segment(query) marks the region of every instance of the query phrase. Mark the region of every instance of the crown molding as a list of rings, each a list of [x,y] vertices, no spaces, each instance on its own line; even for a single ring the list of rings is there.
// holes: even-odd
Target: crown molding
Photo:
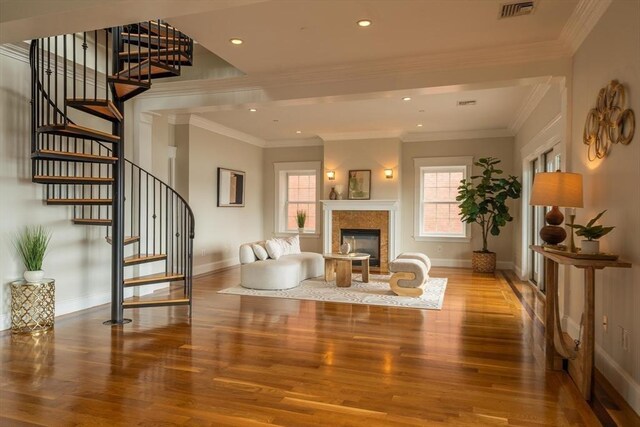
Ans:
[[[356,140],[379,139],[399,138],[402,134],[402,130],[378,130],[374,131],[343,132],[331,133],[321,133],[317,135],[324,141],[333,141]]]
[[[17,42],[15,43],[9,43],[0,45],[0,55],[23,62],[29,64],[29,42]]]
[[[457,140],[478,139],[512,137],[515,135],[508,129],[485,129],[483,130],[453,131],[435,132],[413,132],[407,133],[401,137],[401,142],[425,142],[438,141]]]
[[[317,137],[313,137],[301,139],[270,140],[266,140],[266,148],[294,147],[300,147],[321,146],[325,143],[321,138],[316,136]]]
[[[228,127],[194,114],[181,114],[177,115],[168,115],[168,122],[173,125],[181,125],[186,124],[200,128],[221,135],[243,142],[263,148],[267,146],[267,142],[265,140]]]
[[[567,48],[570,52],[572,57],[608,8],[613,0],[580,0],[561,32],[559,39]]]
[[[509,128],[513,135],[517,134],[523,125],[544,97],[550,88],[551,77],[548,77],[546,82],[535,85],[516,113],[515,118],[509,126]]]

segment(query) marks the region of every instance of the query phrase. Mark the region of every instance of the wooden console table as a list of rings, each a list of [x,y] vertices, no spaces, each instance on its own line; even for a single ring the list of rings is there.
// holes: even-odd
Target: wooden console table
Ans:
[[[591,259],[576,259],[557,253],[545,251],[542,246],[533,245],[529,248],[545,257],[545,279],[546,293],[545,316],[545,365],[546,369],[562,370],[562,359],[568,359],[568,372],[576,384],[584,399],[591,400],[593,372],[594,364],[595,300],[595,270],[607,268],[632,268],[630,263],[619,261]],[[572,339],[561,328],[558,312],[558,265],[573,266],[584,270],[585,284],[584,310],[583,314],[584,330],[579,347],[576,349]]]

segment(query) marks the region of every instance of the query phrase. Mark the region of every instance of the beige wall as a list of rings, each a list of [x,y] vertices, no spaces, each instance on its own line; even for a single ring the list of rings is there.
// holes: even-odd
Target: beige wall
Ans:
[[[264,234],[263,217],[263,149],[192,125],[188,125],[189,175],[188,185],[189,203],[193,210],[195,219],[194,260],[194,272],[198,274],[229,266],[238,264],[238,247],[243,243],[262,239]],[[246,171],[245,207],[217,207],[217,167]]]
[[[632,269],[606,269],[596,275],[596,365],[640,414],[640,180],[640,133],[637,128],[640,114],[640,1],[614,1],[573,58],[573,79],[571,157],[573,171],[584,175],[584,209],[578,209],[577,222],[582,222],[607,209],[601,223],[617,227],[612,233],[601,239],[601,250],[619,254],[634,265]],[[613,79],[617,79],[626,86],[628,104],[636,113],[636,131],[634,139],[629,146],[614,145],[607,159],[594,162],[588,162],[586,147],[582,143],[582,130],[588,110],[594,107],[598,91]],[[582,273],[572,268],[571,277],[569,316],[576,327],[582,311]],[[631,332],[629,352],[622,350],[620,326]],[[604,331],[601,322],[603,314],[609,317],[608,333]]]
[[[482,157],[492,156],[502,160],[501,168],[507,175],[513,173],[513,138],[494,138],[490,139],[475,139],[448,141],[408,142],[402,144],[402,183],[401,224],[401,238],[400,247],[401,251],[420,251],[431,257],[435,265],[470,266],[471,254],[473,250],[480,250],[482,246],[481,232],[478,226],[471,226],[472,238],[470,242],[416,241],[414,237],[415,193],[414,158],[430,157],[473,156],[474,162]],[[501,264],[499,268],[509,267],[512,259],[512,233],[516,232],[512,222],[503,228],[499,237],[489,236],[489,249],[497,253],[497,259]],[[474,166],[472,172],[475,173],[479,170]]]
[[[347,176],[349,170],[362,169],[371,170],[371,199],[388,200],[400,199],[400,171],[399,173],[401,142],[397,139],[375,139],[366,140],[328,141],[324,143],[324,187],[323,198],[328,199],[332,186],[339,184],[343,186],[344,199],[347,199]],[[336,177],[335,181],[329,181],[326,177],[326,170],[335,170]],[[394,179],[386,179],[383,171],[388,168],[392,168],[394,172]]]
[[[155,176],[163,181],[168,183],[169,172],[168,163],[168,153],[169,137],[170,133],[169,128],[169,124],[166,116],[154,116],[153,119],[151,131],[152,157],[152,167],[151,171]]]
[[[275,233],[275,180],[274,163],[281,162],[296,162],[319,161],[323,160],[323,146],[310,146],[308,147],[291,147],[269,148],[264,149],[263,166],[263,183],[264,205],[263,213],[264,223],[264,239],[272,238]],[[301,239],[301,250],[322,253],[322,221],[320,216],[317,223],[317,237],[305,236],[303,235]]]

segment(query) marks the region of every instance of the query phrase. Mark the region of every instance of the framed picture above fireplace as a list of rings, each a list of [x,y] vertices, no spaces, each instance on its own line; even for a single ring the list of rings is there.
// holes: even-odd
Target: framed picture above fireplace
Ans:
[[[371,180],[371,170],[349,170],[348,179],[348,199],[353,200],[370,200]]]

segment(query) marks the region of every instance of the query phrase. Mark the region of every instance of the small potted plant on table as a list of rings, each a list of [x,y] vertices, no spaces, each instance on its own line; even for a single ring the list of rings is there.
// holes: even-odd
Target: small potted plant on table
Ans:
[[[472,259],[472,267],[475,272],[491,273],[495,272],[496,258],[495,252],[489,251],[487,242],[489,234],[497,237],[500,233],[500,229],[513,219],[509,212],[509,208],[506,203],[508,199],[519,199],[521,192],[521,185],[516,176],[505,178],[499,176],[504,172],[495,166],[501,161],[492,157],[480,159],[473,164],[483,169],[482,174],[461,181],[458,191],[457,201],[461,202],[459,206],[463,222],[470,223],[477,223],[482,229],[482,250],[473,252]]]
[[[301,235],[304,231],[304,227],[306,222],[307,215],[307,212],[303,210],[298,210],[296,214],[296,219],[298,227],[298,231]]]
[[[604,227],[600,225],[594,225],[606,211],[605,209],[585,225],[575,224],[569,224],[569,226],[575,230],[577,236],[581,236],[586,238],[586,240],[582,240],[581,245],[581,253],[593,255],[600,253],[598,239],[612,231],[616,227]]]
[[[44,272],[42,268],[43,261],[46,254],[49,242],[52,234],[42,226],[36,226],[34,227],[27,227],[15,237],[14,245],[25,267],[24,278],[27,282],[33,283],[41,281],[44,276]]]

